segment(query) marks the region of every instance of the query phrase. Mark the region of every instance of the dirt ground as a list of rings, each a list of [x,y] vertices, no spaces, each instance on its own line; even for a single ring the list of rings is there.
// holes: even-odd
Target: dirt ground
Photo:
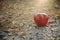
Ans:
[[[1,40],[1,39],[12,40],[60,40],[60,28],[59,30],[60,26],[60,21],[59,16],[60,18],[60,11],[59,13],[60,9],[59,3],[58,3],[54,0],[50,1],[52,0],[1,0],[0,3],[1,7],[0,5],[0,27],[1,29],[0,30],[2,35],[5,34],[4,36],[7,36],[5,37],[0,39]],[[33,18],[34,14],[38,14],[36,13],[47,13],[49,17],[49,21],[47,25],[49,26],[45,27],[40,27],[39,29],[35,28],[37,27],[35,23],[34,22]]]

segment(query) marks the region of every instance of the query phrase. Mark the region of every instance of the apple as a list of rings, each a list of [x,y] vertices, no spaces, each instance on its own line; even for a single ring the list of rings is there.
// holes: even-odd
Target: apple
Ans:
[[[34,21],[37,26],[42,27],[40,26],[45,26],[48,22],[48,15],[45,13],[41,13],[39,14],[35,14],[34,17]]]

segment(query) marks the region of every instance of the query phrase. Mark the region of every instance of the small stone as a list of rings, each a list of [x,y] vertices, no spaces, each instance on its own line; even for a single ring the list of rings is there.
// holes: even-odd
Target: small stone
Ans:
[[[32,32],[29,32],[29,34],[32,34]]]
[[[37,29],[35,33],[38,34],[39,33]]]
[[[31,27],[29,27],[29,30],[33,28]]]
[[[8,40],[12,40],[16,37],[15,36],[12,36],[8,37]]]
[[[18,40],[25,40],[23,38],[19,38]]]
[[[34,39],[32,38],[30,38],[30,40]]]
[[[1,15],[0,14],[0,18],[3,18],[5,16]]]
[[[20,26],[23,26],[23,23],[20,23]]]
[[[9,28],[8,30],[9,32],[13,30]]]
[[[31,36],[32,35],[28,34],[27,33],[26,38],[25,40],[29,40]]]
[[[56,27],[55,28],[51,28],[51,30],[56,31],[59,29]]]
[[[7,37],[3,37],[3,39],[7,39]]]
[[[39,40],[37,36],[35,36],[34,35],[33,40]]]
[[[8,33],[9,36],[13,35],[11,31],[10,33]]]
[[[27,36],[23,36],[23,39],[27,38],[25,37]]]
[[[12,21],[12,23],[14,26],[17,22],[18,21]]]
[[[19,40],[19,37],[15,36],[17,37],[14,37],[14,40]]]
[[[28,28],[29,26],[30,25],[25,26]]]
[[[13,29],[12,28],[12,32],[18,32],[20,30],[17,28]]]
[[[24,33],[22,32],[18,32],[19,35],[20,33],[20,35]]]
[[[35,33],[38,34],[38,29],[37,30],[36,28]]]

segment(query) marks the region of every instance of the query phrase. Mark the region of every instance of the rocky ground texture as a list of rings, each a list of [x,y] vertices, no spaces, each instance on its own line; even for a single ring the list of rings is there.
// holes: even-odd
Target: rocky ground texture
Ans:
[[[50,1],[52,0],[1,0],[0,3],[0,40],[60,40],[60,19],[57,18],[57,17],[60,13],[60,6],[55,3],[54,4],[54,0]],[[49,17],[49,21],[47,25],[47,26],[37,28],[36,24],[34,23],[33,18],[34,14],[36,14],[37,13],[47,13]]]
[[[33,23],[30,27],[29,25],[25,31],[27,31],[25,33],[20,31],[21,32],[14,32],[14,33],[10,31],[14,29],[10,28],[9,31],[10,32],[5,32],[1,31],[0,34],[0,40],[60,40],[60,19],[54,20],[56,19],[49,19],[49,22],[47,26],[36,28],[38,27],[34,24]],[[16,30],[16,29],[15,28],[15,30]]]

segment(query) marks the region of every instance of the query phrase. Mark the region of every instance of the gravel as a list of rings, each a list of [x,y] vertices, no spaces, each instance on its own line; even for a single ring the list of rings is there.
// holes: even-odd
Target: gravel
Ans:
[[[36,27],[33,26],[33,27],[30,26],[27,30],[25,35],[24,35],[24,32],[17,32],[17,34],[20,34],[20,36],[15,34],[15,35],[11,31],[9,33],[3,32],[1,30],[0,35],[2,35],[2,36],[0,36],[0,38],[2,40],[2,39],[6,39],[6,40],[60,40],[60,29],[59,29],[60,27],[58,24],[57,26],[54,26],[56,23],[53,21],[54,23],[51,24],[55,24],[53,26],[55,27],[51,27],[50,23],[48,27],[44,26],[44,27],[39,27],[39,28],[36,28],[37,26]],[[51,22],[52,19],[51,20],[49,20]],[[58,20],[55,20],[58,21]],[[22,36],[20,37],[20,36]],[[33,24],[32,24],[33,25]],[[10,29],[9,29],[10,30]],[[16,36],[15,36],[16,35]],[[23,36],[22,35],[23,35]],[[3,36],[3,37],[2,37]],[[2,38],[1,38],[2,37]]]

